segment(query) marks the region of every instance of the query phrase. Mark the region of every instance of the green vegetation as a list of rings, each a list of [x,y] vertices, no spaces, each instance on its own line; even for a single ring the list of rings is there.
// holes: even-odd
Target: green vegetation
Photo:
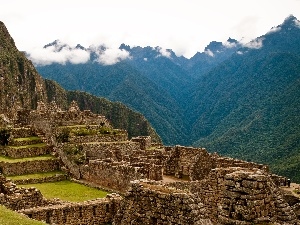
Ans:
[[[1,205],[0,206],[0,224],[3,225],[17,225],[15,224],[22,225],[45,225],[46,223],[30,219],[27,217],[14,211],[10,210],[5,207]]]
[[[69,159],[79,165],[84,163],[86,159],[85,152],[83,150],[83,146],[79,144],[77,145],[72,144],[64,146],[64,151],[69,157]]]
[[[109,134],[114,134],[114,135],[118,134],[118,130],[115,130],[105,126],[92,126],[88,127],[84,125],[80,125],[82,126],[69,126],[61,127],[60,126],[61,130],[56,136],[56,138],[59,143],[63,143],[68,142],[70,137],[73,136],[86,136],[90,135]]]
[[[45,197],[49,199],[58,198],[62,200],[74,202],[80,202],[93,199],[105,197],[108,193],[104,191],[94,188],[93,188],[80,184],[70,181],[62,181],[58,182],[44,183],[39,184],[19,185],[19,186],[28,188],[33,186],[40,190]]]
[[[29,148],[33,148],[44,147],[48,145],[45,143],[39,143],[37,144],[28,145],[16,146],[8,146],[11,148],[20,149]]]
[[[45,160],[54,159],[56,158],[51,155],[44,155],[35,157],[21,158],[13,158],[1,155],[0,156],[0,163],[1,161],[4,162],[12,163],[19,162],[31,161],[40,160]]]
[[[41,138],[36,136],[32,136],[32,137],[17,138],[14,138],[14,141],[20,141],[18,142],[25,141],[32,141],[41,140]]]
[[[61,132],[56,135],[56,138],[57,142],[62,143],[68,142],[69,141],[70,133],[70,129],[66,127],[67,128],[63,128]]]
[[[10,129],[6,128],[0,128],[0,145],[6,145],[8,144],[8,140],[10,136]]]
[[[51,171],[49,172],[45,172],[30,174],[19,175],[13,176],[7,176],[7,178],[14,180],[19,180],[32,179],[36,179],[48,177],[54,176],[58,174],[65,174],[64,172],[60,171]]]

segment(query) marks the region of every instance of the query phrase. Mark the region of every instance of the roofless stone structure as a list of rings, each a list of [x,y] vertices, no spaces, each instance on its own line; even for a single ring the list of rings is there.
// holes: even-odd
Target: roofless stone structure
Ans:
[[[10,157],[26,157],[38,154],[51,154],[54,158],[38,166],[39,162],[26,162],[22,164],[10,164],[6,162],[0,162],[0,167],[2,174],[0,178],[0,204],[24,214],[31,218],[44,221],[50,224],[113,224],[117,225],[134,224],[180,224],[184,225],[199,224],[223,224],[230,225],[275,224],[300,225],[296,212],[297,201],[293,203],[286,201],[279,187],[285,184],[286,178],[275,175],[269,171],[268,166],[226,157],[210,153],[203,148],[197,148],[181,146],[164,146],[152,142],[150,137],[146,136],[135,137],[129,140],[126,130],[114,129],[106,118],[86,110],[82,112],[74,101],[68,110],[62,111],[54,102],[47,104],[39,102],[36,110],[19,110],[12,121],[3,114],[0,119],[2,128],[9,128],[10,136],[6,145],[1,146],[1,154]],[[59,169],[66,172],[68,178],[89,185],[99,186],[114,193],[103,199],[97,199],[81,203],[47,200],[42,195],[37,189],[20,189],[12,181],[4,178],[10,174],[23,173],[36,169],[45,169]],[[10,146],[19,145],[17,137],[37,135],[36,139],[46,144],[43,148],[14,151]]]

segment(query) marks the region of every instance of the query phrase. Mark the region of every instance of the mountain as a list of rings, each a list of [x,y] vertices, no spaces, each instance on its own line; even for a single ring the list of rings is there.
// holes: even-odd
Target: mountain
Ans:
[[[217,152],[230,156],[257,162],[270,164],[271,170],[279,174],[287,176],[299,182],[300,158],[299,102],[300,96],[299,90],[300,23],[294,16],[288,16],[281,25],[274,27],[267,33],[246,44],[242,44],[230,37],[225,43],[213,41],[206,47],[204,52],[198,52],[190,59],[179,57],[170,49],[163,49],[159,47],[133,47],[123,44],[119,47],[120,54],[118,60],[108,65],[100,61],[108,49],[104,46],[86,48],[79,47],[90,55],[85,62],[75,64],[70,62],[45,65],[38,65],[37,69],[45,77],[56,80],[70,90],[78,89],[111,99],[119,101],[144,114],[160,135],[165,144],[174,144],[191,145],[205,147],[211,152]],[[58,52],[71,47],[66,46],[62,48],[55,48]]]
[[[253,41],[261,46],[254,48],[242,48],[230,58],[217,66],[198,80],[193,88],[190,107],[186,111],[187,116],[191,118],[192,128],[190,132],[193,136],[194,145],[206,146],[209,150],[244,159],[269,164],[274,172],[288,176],[300,181],[299,170],[300,172],[300,103],[300,26],[295,17],[291,16],[285,20],[283,24],[272,29],[269,33]]]
[[[29,109],[35,109],[38,101],[50,102],[54,100],[61,108],[66,109],[72,100],[77,100],[81,109],[90,109],[94,112],[104,115],[111,120],[113,126],[116,128],[126,129],[128,131],[129,137],[143,135],[151,135],[154,141],[161,142],[160,138],[145,117],[139,113],[130,109],[120,102],[111,102],[106,99],[93,96],[83,92],[69,92],[60,87],[56,82],[49,80],[45,80],[39,75],[31,61],[27,59],[24,53],[18,51],[13,40],[3,22],[0,22],[0,107],[0,113],[4,113],[13,118],[18,109],[22,108]]]
[[[45,85],[43,80],[34,68],[33,64],[27,60],[24,54],[18,51],[13,40],[4,24],[0,20],[0,102],[1,100],[0,108],[0,112],[9,113],[9,112],[15,112],[19,107],[28,108],[35,108],[38,100],[47,101],[47,95],[45,91]],[[12,114],[10,113],[10,117]]]

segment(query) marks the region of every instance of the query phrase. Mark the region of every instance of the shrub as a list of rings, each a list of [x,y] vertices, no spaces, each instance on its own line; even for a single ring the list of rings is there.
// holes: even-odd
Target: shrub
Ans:
[[[63,128],[65,129],[62,129],[61,133],[57,134],[56,137],[57,142],[62,143],[67,142],[69,141],[70,131],[68,128]]]
[[[69,156],[71,160],[77,164],[77,165],[82,164],[85,162],[86,158],[84,150],[82,145],[68,145],[64,147],[64,152]]]
[[[9,141],[10,133],[10,129],[6,128],[1,128],[0,131],[0,145],[7,145]]]

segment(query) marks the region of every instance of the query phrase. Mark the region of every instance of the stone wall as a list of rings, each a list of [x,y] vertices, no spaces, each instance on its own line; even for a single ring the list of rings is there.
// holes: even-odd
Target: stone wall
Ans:
[[[187,193],[173,188],[169,188],[159,184],[153,184],[153,182],[148,183],[145,181],[140,182],[136,181],[131,183],[131,188],[127,193],[124,200],[121,205],[120,209],[116,215],[113,224],[116,225],[126,225],[130,224],[135,225],[174,224],[180,224],[184,225],[191,224],[195,224],[212,225],[211,221],[208,218],[203,204],[191,193]]]
[[[19,180],[14,180],[14,183],[17,184],[30,184],[41,183],[52,182],[63,181],[69,178],[68,177],[66,174],[56,174],[51,176],[39,178],[31,178]]]
[[[187,181],[166,183],[150,181],[137,181],[133,182],[130,190],[126,193],[124,202],[115,218],[115,224],[129,224],[129,220],[134,224],[211,224],[234,225],[249,225],[266,223],[292,225],[297,225],[297,218],[292,209],[283,198],[281,193],[273,182],[269,175],[262,170],[236,167],[229,168],[217,168],[212,170],[206,178],[198,181]]]
[[[44,160],[28,161],[16,162],[12,163],[4,162],[0,162],[0,167],[2,171],[3,174],[7,176],[15,175],[19,175],[33,173],[45,172],[59,170],[60,166],[59,161],[58,159],[50,159],[48,160]]]
[[[82,144],[83,148],[86,153],[86,157],[90,159],[102,159],[111,158],[116,161],[122,161],[123,159],[126,155],[130,155],[134,150],[139,150],[139,143],[127,141],[125,142],[113,142],[93,143],[84,143]]]
[[[172,175],[178,178],[186,177],[190,180],[200,180],[206,177],[212,169],[217,168],[239,167],[248,168],[257,168],[266,171],[270,169],[265,165],[235,159],[227,157],[221,157],[216,154],[211,154],[207,152],[205,148],[198,148],[179,146],[175,146],[173,147],[165,147],[165,152],[167,156],[167,160],[164,164],[164,174],[168,175]]]
[[[11,138],[18,138],[27,137],[34,136],[35,134],[35,133],[31,127],[29,126],[27,127],[20,127],[18,128],[16,127],[11,130]]]
[[[129,187],[131,180],[145,179],[162,180],[162,166],[145,163],[130,164],[129,162],[117,162],[110,159],[106,160],[90,160],[88,164],[83,166],[80,168],[81,174],[83,179],[96,183],[102,186],[117,190],[121,192],[125,192]]]
[[[296,224],[296,215],[284,200],[276,185],[273,182],[270,176],[262,170],[256,169],[251,169],[236,167],[232,167],[228,168],[219,168],[213,169],[205,179],[197,181],[187,182],[174,182],[167,185],[184,191],[193,193],[196,197],[200,199],[209,213],[209,217],[212,222],[226,225],[233,224],[243,224],[247,225],[263,223],[274,223],[276,222],[280,224]]]
[[[50,204],[59,204],[59,202],[52,201],[46,200],[38,189],[34,188],[28,188],[30,189],[16,187],[16,185],[9,180],[7,180],[4,176],[0,174],[0,204],[3,205],[8,208],[13,210],[17,210],[35,207],[40,206],[44,206]]]
[[[36,147],[19,148],[15,147],[8,146],[4,148],[2,148],[1,153],[3,155],[8,156],[14,158],[18,158],[31,157],[48,154],[50,153],[52,149],[50,146]]]
[[[127,141],[128,137],[127,132],[121,132],[117,134],[100,134],[96,135],[78,136],[72,136],[69,138],[69,142],[74,143],[79,143],[98,142],[118,142]]]
[[[33,219],[37,220],[44,221],[49,224],[64,225],[83,225],[81,224],[90,225],[96,224],[100,225],[111,224],[114,216],[119,208],[120,203],[122,199],[119,195],[111,194],[105,198],[88,201],[81,203],[67,203],[58,205],[27,209],[18,211],[24,214]]]
[[[141,150],[145,150],[150,148],[152,144],[151,137],[149,136],[137,136],[139,137],[134,137],[130,140],[133,142],[137,142],[140,143],[140,148]]]

